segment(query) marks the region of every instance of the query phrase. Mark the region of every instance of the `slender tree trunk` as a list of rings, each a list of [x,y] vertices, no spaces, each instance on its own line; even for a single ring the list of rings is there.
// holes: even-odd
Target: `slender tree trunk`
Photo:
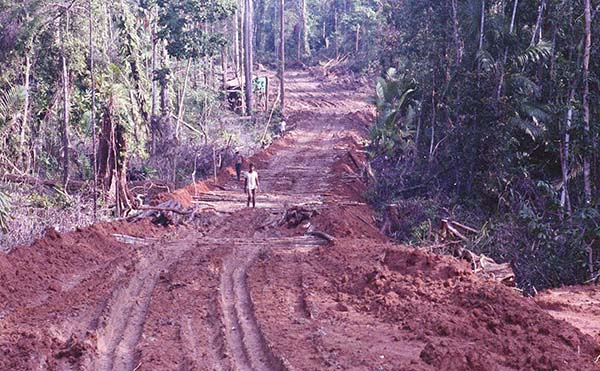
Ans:
[[[329,49],[329,41],[326,34],[326,21],[324,20],[322,24],[322,38],[325,48],[325,49]]]
[[[355,33],[355,54],[358,54],[359,50],[359,41],[361,26],[362,25],[358,24]]]
[[[481,0],[481,9],[480,24],[479,37],[478,52],[481,52],[483,49],[484,33],[485,29],[485,25],[486,5],[485,0]],[[480,86],[480,78],[481,70],[479,62],[477,65],[477,83],[478,89]]]
[[[280,55],[279,66],[280,92],[280,105],[281,113],[284,114],[285,108],[285,50],[285,0],[280,0],[280,40],[279,51]]]
[[[224,46],[221,51],[221,59],[222,79],[222,90],[225,91],[227,90],[228,72],[227,48]]]
[[[233,24],[234,26],[233,35],[234,42],[233,49],[234,47],[233,56],[235,68],[235,75],[237,79],[240,74],[240,55],[239,30],[239,11],[240,10],[236,9],[233,19]]]
[[[243,10],[241,11],[238,10],[237,18],[238,26],[237,25],[238,31],[237,35],[238,41],[238,61],[237,59],[238,65],[238,71],[240,71],[240,75],[242,75],[243,64],[245,52],[244,51],[244,41],[243,36],[244,38],[243,15],[244,15]],[[239,0],[239,9],[243,9],[243,0]]]
[[[296,37],[297,35],[296,52],[296,58],[299,62],[301,59],[301,55],[302,35],[301,26],[298,26],[297,28],[297,32]]]
[[[504,52],[502,64],[501,69],[500,77],[496,93],[497,100],[499,100],[501,96],[504,82],[505,74],[505,66],[507,62],[509,48],[506,45]],[[509,30],[509,34],[513,35],[512,34],[514,29],[517,10],[519,0],[514,0],[513,8]]]
[[[31,54],[30,48],[33,48],[33,41],[32,39],[25,53],[24,83],[24,88],[25,92],[21,126],[20,131],[20,148],[19,146],[20,160],[21,164],[26,173],[28,173],[30,168],[29,151],[25,147],[26,131],[28,124],[30,101],[30,84],[31,62]]]
[[[180,128],[183,117],[185,110],[185,96],[186,94],[192,60],[188,59],[185,72],[184,82],[180,97],[178,104],[178,111],[175,130],[175,138],[177,142],[180,138]]]
[[[583,66],[583,82],[584,86],[583,97],[584,140],[585,145],[584,154],[584,164],[583,168],[584,176],[584,196],[586,204],[591,204],[592,200],[591,167],[591,157],[592,145],[590,125],[590,104],[589,100],[590,90],[589,83],[590,77],[589,68],[592,42],[591,13],[591,0],[584,0],[585,35]]]
[[[301,36],[299,40],[301,47],[301,52],[299,56],[299,60],[303,56],[310,56],[311,51],[310,50],[308,35],[307,17],[306,4],[306,0],[300,0],[300,14],[301,26],[300,30]]]
[[[458,7],[457,0],[451,0],[452,12],[453,23],[453,27],[455,46],[455,64],[457,67],[460,65],[462,57],[462,52],[463,54],[460,36],[458,16]]]
[[[62,160],[63,169],[62,180],[66,189],[69,179],[69,125],[70,117],[69,76],[65,48],[65,40],[68,27],[68,16],[65,25],[65,30],[63,31],[59,29],[61,44],[62,79],[63,91],[63,107],[62,132],[63,159]]]
[[[92,131],[93,149],[93,217],[95,221],[97,218],[97,197],[98,175],[97,146],[97,137],[95,117],[95,82],[94,59],[94,51],[95,53],[93,34],[93,0],[89,0],[89,36],[89,64],[91,84],[91,89],[90,126]]]
[[[561,193],[560,204],[561,208],[566,209],[567,213],[571,214],[571,207],[569,193],[569,174],[570,168],[569,164],[570,156],[570,132],[572,124],[573,110],[573,105],[572,103],[575,97],[575,84],[573,84],[568,99],[568,106],[564,130],[561,157],[561,167],[563,187]]]
[[[253,116],[253,96],[252,92],[253,74],[252,68],[253,70],[252,33],[252,0],[244,0],[244,18],[243,22],[244,42],[244,57],[245,79],[245,87],[246,111],[249,116]]]
[[[437,106],[436,97],[436,86],[435,71],[432,75],[432,90],[431,101],[432,105],[431,126],[431,136],[429,154],[429,161],[432,162],[433,160],[434,149],[435,137],[435,127],[437,118],[436,117],[437,110],[436,104]]]
[[[485,25],[486,5],[485,0],[481,0],[481,12],[480,23],[479,42],[478,49],[480,52],[483,48],[484,34]]]
[[[531,46],[535,45],[538,39],[537,37],[539,33],[540,35],[540,40],[541,38],[541,29],[543,17],[543,13],[546,6],[546,0],[541,0],[540,6],[539,6],[538,10],[538,14],[536,22],[532,36],[530,44]]]
[[[333,4],[334,12],[334,39],[335,55],[336,59],[339,58],[339,50],[338,29],[338,14],[336,5],[334,0]]]

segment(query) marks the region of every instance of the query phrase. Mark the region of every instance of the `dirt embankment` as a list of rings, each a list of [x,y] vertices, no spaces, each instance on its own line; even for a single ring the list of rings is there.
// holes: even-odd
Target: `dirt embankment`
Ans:
[[[372,210],[361,197],[365,189],[360,146],[371,112],[365,92],[324,84],[301,72],[289,73],[290,123],[296,128],[265,151],[248,159],[257,165],[262,186],[256,209],[246,209],[240,183],[233,179],[232,168],[220,172],[218,187],[203,182],[158,198],[157,203],[172,198],[184,206],[201,205],[187,227],[161,229],[146,221],[132,224],[121,222],[100,225],[62,235],[50,230],[44,239],[0,257],[0,370],[48,369],[53,370],[341,370],[598,370],[593,361],[600,351],[595,339],[563,321],[553,318],[539,306],[556,311],[564,306],[549,299],[538,304],[501,285],[475,277],[462,262],[394,244],[378,232]],[[315,211],[317,215],[291,228],[280,223],[289,205],[297,205]],[[334,244],[322,239],[323,235],[335,237]]]

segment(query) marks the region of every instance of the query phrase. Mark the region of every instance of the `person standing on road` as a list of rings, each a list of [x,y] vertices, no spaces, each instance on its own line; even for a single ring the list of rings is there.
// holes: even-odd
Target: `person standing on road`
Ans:
[[[241,179],[241,172],[243,160],[243,158],[239,152],[240,151],[236,151],[235,154],[235,166],[237,178],[238,183]]]
[[[255,203],[256,193],[258,190],[259,186],[258,173],[254,169],[254,165],[250,163],[249,167],[249,171],[246,176],[245,183],[245,190],[248,196],[247,203],[247,207],[249,207],[252,200],[252,207],[255,208]]]
[[[287,126],[287,124],[284,117],[282,117],[282,119],[280,123],[280,134],[282,135],[286,132]]]

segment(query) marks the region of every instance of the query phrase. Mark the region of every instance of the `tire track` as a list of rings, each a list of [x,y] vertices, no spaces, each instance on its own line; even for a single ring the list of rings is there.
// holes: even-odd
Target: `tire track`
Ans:
[[[140,340],[154,289],[161,274],[167,270],[182,254],[193,246],[193,241],[181,240],[164,246],[152,245],[138,251],[139,260],[129,281],[123,288],[115,292],[110,300],[107,310],[102,317],[100,327],[97,331],[97,345],[96,356],[86,368],[100,371],[119,370],[130,370],[135,367],[136,355],[136,346]]]
[[[221,302],[223,310],[226,339],[237,370],[263,371],[274,370],[286,370],[283,361],[274,355],[267,345],[255,318],[253,306],[247,284],[247,269],[260,253],[260,248],[255,245],[236,246],[237,250],[232,253],[223,263],[221,286]]]

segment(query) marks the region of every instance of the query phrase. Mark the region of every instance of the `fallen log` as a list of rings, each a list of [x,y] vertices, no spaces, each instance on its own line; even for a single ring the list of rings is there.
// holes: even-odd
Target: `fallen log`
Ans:
[[[361,168],[358,161],[352,153],[351,151],[347,151],[347,153],[349,157],[355,166],[357,170],[360,170]]]
[[[473,228],[460,223],[455,221],[450,221],[450,223],[454,226],[469,232],[477,234],[481,232],[480,231]]]
[[[332,236],[324,232],[319,231],[315,230],[311,230],[313,231],[307,231],[307,234],[327,240],[327,241],[332,243],[336,241],[335,237]]]

